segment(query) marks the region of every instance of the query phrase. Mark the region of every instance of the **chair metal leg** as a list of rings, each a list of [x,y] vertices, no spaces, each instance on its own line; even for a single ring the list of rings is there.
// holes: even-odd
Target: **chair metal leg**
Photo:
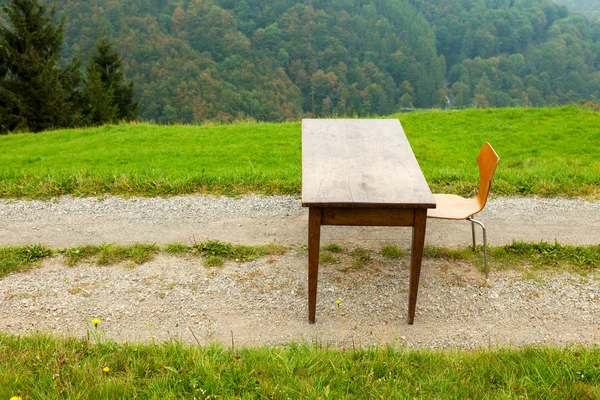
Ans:
[[[469,217],[468,220],[470,220],[472,224],[473,234],[473,239],[474,237],[474,227],[473,223],[476,223],[482,227],[483,235],[484,251],[484,255],[485,275],[487,280],[488,278],[488,271],[487,250],[487,245],[486,230],[485,225],[481,222],[472,218],[473,217]]]
[[[474,223],[471,219],[472,234],[472,241],[473,245],[472,246],[473,252],[475,249],[476,245],[475,230],[474,226],[476,225]],[[472,218],[468,218],[470,219]]]

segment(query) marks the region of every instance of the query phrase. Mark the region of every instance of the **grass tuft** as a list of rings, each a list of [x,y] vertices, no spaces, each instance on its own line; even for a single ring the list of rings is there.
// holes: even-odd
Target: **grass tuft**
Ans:
[[[206,258],[205,258],[203,262],[206,267],[222,267],[224,263],[224,261],[222,257],[216,256],[210,256]]]
[[[335,253],[341,253],[343,250],[343,248],[339,245],[335,243],[332,243],[324,247],[324,249],[330,252]]]
[[[189,250],[188,246],[182,243],[171,243],[163,246],[162,249],[163,252],[169,255],[176,256],[182,256],[186,254]]]
[[[45,258],[52,256],[54,252],[45,246],[38,244],[19,247],[12,246],[4,247],[0,247],[0,278],[12,272],[24,272],[34,267],[39,266],[40,262]]]
[[[518,263],[524,260],[539,268],[570,269],[582,273],[590,272],[600,267],[600,245],[592,246],[583,246],[563,245],[557,242],[553,243],[542,242],[538,243],[528,243],[520,241],[514,241],[511,245],[495,247],[491,249],[490,253],[494,259],[500,259],[506,264],[517,262]]]
[[[286,253],[288,249],[286,247],[272,244],[263,246],[258,246],[236,245],[229,243],[222,242],[217,240],[218,241],[209,241],[195,244],[191,246],[189,252],[192,254],[199,254],[210,257],[211,256],[240,261],[249,261],[267,255],[281,255]]]
[[[340,261],[340,257],[327,251],[320,251],[319,258],[319,262],[322,263],[337,263]]]
[[[521,269],[525,267],[557,271],[566,270],[584,275],[597,271],[600,266],[600,245],[592,246],[585,246],[563,245],[557,242],[553,243],[542,242],[538,243],[529,243],[515,240],[512,244],[500,246],[488,246],[488,261],[493,268],[500,269]],[[443,248],[431,246],[424,246],[424,257],[449,261],[461,261],[474,262],[479,266],[483,266],[483,246],[477,246],[474,253],[471,247],[459,248]]]
[[[113,265],[121,262],[128,261],[138,265],[150,261],[160,249],[158,245],[144,244],[121,245],[113,244],[104,244],[100,245],[88,245],[61,250],[66,259],[67,266],[74,266],[81,262],[93,262],[99,266]]]
[[[370,251],[366,249],[361,248],[357,248],[353,250],[351,254],[354,259],[353,263],[352,264],[352,268],[359,268],[363,265],[368,262],[372,259],[372,255]]]
[[[397,246],[393,245],[386,245],[381,248],[380,253],[382,256],[395,259],[405,257],[406,253],[401,249]]]

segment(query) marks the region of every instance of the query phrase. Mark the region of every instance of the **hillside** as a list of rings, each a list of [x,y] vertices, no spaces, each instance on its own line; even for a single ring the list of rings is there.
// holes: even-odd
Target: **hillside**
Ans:
[[[592,19],[597,19],[600,15],[600,3],[596,0],[554,0],[556,3],[566,5],[570,9],[574,11],[582,14]]]
[[[148,0],[143,2],[58,0],[57,5],[67,20],[65,31],[65,56],[88,55],[98,35],[107,35],[118,46],[124,60],[126,77],[135,80],[137,94],[141,102],[141,117],[159,122],[196,122],[212,119],[224,121],[246,117],[270,121],[294,119],[307,115],[387,115],[403,107],[465,107],[540,106],[600,99],[600,25],[570,12],[566,7],[543,0],[514,1],[452,0],[436,3],[419,0],[329,1],[195,0]]]

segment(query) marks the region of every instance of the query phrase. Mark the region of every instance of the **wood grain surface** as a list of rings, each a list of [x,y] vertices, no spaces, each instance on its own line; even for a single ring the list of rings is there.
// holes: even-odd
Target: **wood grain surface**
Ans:
[[[423,175],[399,121],[394,119],[371,120],[359,119],[303,119],[302,124],[302,205],[309,207],[352,207],[435,208],[435,200]]]

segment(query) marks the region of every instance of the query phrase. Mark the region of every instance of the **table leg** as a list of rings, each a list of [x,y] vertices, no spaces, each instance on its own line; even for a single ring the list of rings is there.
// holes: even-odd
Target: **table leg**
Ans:
[[[321,224],[322,208],[316,207],[310,207],[309,210],[308,237],[308,294],[309,316],[309,323],[314,323],[315,321],[318,274],[319,255],[320,245],[320,230]]]
[[[427,209],[416,209],[413,230],[410,273],[409,294],[408,323],[413,324],[414,320],[420,275],[422,258],[425,239],[427,213]]]

